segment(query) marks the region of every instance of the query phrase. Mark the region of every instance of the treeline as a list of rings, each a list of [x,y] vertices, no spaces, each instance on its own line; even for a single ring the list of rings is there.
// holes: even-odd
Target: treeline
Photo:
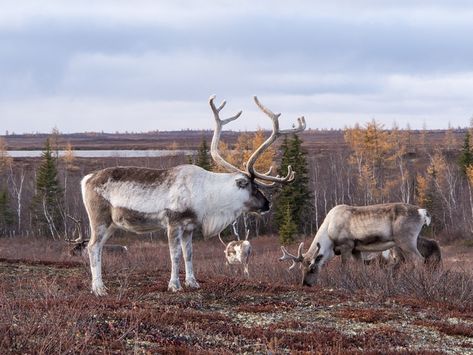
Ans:
[[[255,167],[259,172],[267,172],[272,165],[274,173],[286,176],[288,164],[296,171],[296,180],[292,184],[266,189],[274,203],[272,212],[259,218],[249,217],[240,221],[241,229],[246,224],[252,230],[252,234],[279,233],[282,242],[288,242],[298,235],[313,235],[329,210],[337,204],[363,205],[399,201],[416,204],[429,210],[433,218],[432,227],[424,233],[442,239],[473,239],[473,155],[470,130],[465,129],[462,139],[458,139],[458,131],[446,130],[441,142],[430,143],[425,132],[415,133],[395,127],[387,129],[374,120],[363,125],[355,125],[344,130],[344,148],[331,150],[313,149],[306,151],[304,142],[298,136],[288,137],[282,142],[277,151],[272,146],[261,156]],[[54,132],[45,146],[42,159],[10,158],[4,142],[0,139],[0,235],[24,235],[47,236],[52,238],[73,237],[80,229],[87,235],[87,221],[80,194],[80,179],[93,170],[116,165],[132,165],[165,168],[184,163],[194,163],[210,170],[220,171],[218,167],[213,166],[208,150],[208,143],[204,138],[197,155],[191,158],[184,156],[157,158],[105,158],[95,159],[75,158],[72,146],[57,147],[58,132]],[[232,164],[244,170],[244,164],[252,153],[265,139],[265,132],[259,131],[255,133],[242,133],[231,147],[221,142],[220,151],[222,156]],[[66,149],[67,154],[60,158],[56,153],[59,148]]]
[[[446,130],[442,141],[430,142],[426,137],[425,131],[415,135],[409,130],[402,130],[396,127],[388,130],[374,120],[362,126],[358,125],[345,129],[344,137],[349,149],[330,153],[310,156],[309,164],[311,171],[311,190],[314,195],[314,219],[317,227],[331,207],[338,204],[364,205],[398,201],[415,204],[428,209],[433,218],[431,226],[427,232],[433,237],[448,239],[472,239],[473,223],[473,203],[471,189],[473,181],[472,154],[469,130],[465,130],[463,143],[451,129]]]

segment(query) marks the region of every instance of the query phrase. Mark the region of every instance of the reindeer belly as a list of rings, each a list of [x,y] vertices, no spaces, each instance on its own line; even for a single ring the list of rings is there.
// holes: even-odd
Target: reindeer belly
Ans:
[[[356,216],[350,220],[348,227],[342,229],[340,235],[344,237],[343,239],[339,237],[340,241],[347,240],[352,241],[352,246],[354,250],[367,252],[382,251],[394,246],[395,244],[393,240],[392,225],[389,219],[377,218],[370,218],[370,216]]]
[[[155,231],[163,227],[162,219],[158,213],[153,214],[140,212],[129,209],[118,207],[113,207],[111,213],[114,224],[118,227],[122,229],[136,233],[145,233]]]

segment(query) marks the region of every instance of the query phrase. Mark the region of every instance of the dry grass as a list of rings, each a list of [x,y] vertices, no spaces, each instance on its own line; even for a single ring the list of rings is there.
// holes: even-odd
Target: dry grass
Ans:
[[[177,294],[166,291],[170,273],[169,252],[166,244],[161,242],[114,240],[128,243],[130,256],[104,255],[104,279],[111,295],[98,299],[89,293],[90,275],[86,259],[66,256],[64,244],[36,239],[0,239],[0,353],[120,353],[124,352],[153,353],[226,353],[261,352],[285,353],[303,351],[318,353],[434,353],[448,351],[466,353],[473,351],[473,277],[471,272],[445,269],[438,271],[421,270],[415,271],[406,266],[397,273],[373,267],[351,267],[348,274],[342,275],[338,259],[331,262],[321,275],[320,285],[309,289],[299,286],[299,272],[288,272],[286,264],[278,261],[279,247],[275,238],[265,237],[252,240],[255,253],[250,264],[251,279],[245,279],[241,266],[225,266],[222,246],[216,240],[195,242],[194,262],[197,277],[202,286],[200,290],[185,290]]]

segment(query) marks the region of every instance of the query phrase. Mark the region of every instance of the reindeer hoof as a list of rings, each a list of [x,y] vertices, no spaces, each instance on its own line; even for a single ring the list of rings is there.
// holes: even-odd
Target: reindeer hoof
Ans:
[[[186,279],[185,284],[188,287],[196,289],[201,287],[200,286],[199,283],[194,279],[196,278],[191,278],[193,279]]]
[[[92,293],[93,293],[97,296],[105,296],[109,293],[107,293],[107,288],[102,284],[104,283],[101,283],[97,284],[93,284],[92,287]]]
[[[182,290],[182,288],[179,282],[174,282],[170,281],[168,285],[168,291],[177,292]]]

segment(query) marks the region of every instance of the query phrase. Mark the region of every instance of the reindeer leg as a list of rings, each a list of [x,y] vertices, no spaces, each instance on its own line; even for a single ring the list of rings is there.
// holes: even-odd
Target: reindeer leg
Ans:
[[[400,260],[402,260],[402,256],[405,256],[407,261],[413,263],[416,268],[424,264],[424,257],[420,253],[417,248],[417,238],[407,238],[397,245],[401,252],[397,251],[397,254]]]
[[[247,278],[250,278],[249,273],[248,263],[245,263],[244,266],[244,273]]]
[[[193,257],[192,252],[193,254],[192,242],[193,230],[188,231],[186,230],[183,234],[181,241],[181,247],[184,254],[185,268],[186,274],[185,285],[192,288],[200,288],[200,286],[196,280],[194,275],[193,268]]]
[[[346,270],[347,266],[347,264],[352,257],[353,255],[354,247],[354,243],[348,243],[348,242],[338,246],[338,250],[341,254],[341,265],[343,270]]]
[[[95,295],[99,296],[103,296],[107,294],[106,288],[103,283],[102,278],[102,254],[103,246],[109,237],[112,235],[115,229],[112,224],[107,227],[104,225],[96,227],[92,226],[91,229],[91,237],[87,247],[89,257],[90,265],[92,276],[92,291]]]
[[[179,264],[182,252],[180,245],[179,246],[182,236],[183,232],[181,226],[168,225],[168,232],[167,230],[169,246],[171,263],[171,277],[168,286],[168,290],[175,292],[182,289],[179,279]]]

